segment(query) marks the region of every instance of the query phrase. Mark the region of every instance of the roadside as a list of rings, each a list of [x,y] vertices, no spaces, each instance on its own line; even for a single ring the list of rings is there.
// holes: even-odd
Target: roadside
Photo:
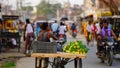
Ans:
[[[18,48],[13,49],[9,49],[8,51],[8,49],[4,50],[4,47],[1,53],[0,54],[0,68],[4,68],[2,66],[5,64],[10,63],[8,62],[12,62],[15,63],[16,66],[16,63],[20,58],[26,57],[24,53],[23,55],[23,44],[22,42],[20,52],[18,52]],[[8,65],[9,65],[10,64],[8,64]]]
[[[16,66],[16,68],[35,68],[35,58],[29,57],[25,57],[21,58],[21,59],[17,61]],[[67,43],[65,45],[71,41],[79,40],[84,41],[85,41],[84,36],[85,35],[80,35],[76,37],[78,38],[74,39],[73,39],[71,35],[68,33],[67,34]],[[73,61],[72,64],[70,63],[65,66],[67,68],[74,68],[70,66],[73,66]],[[47,67],[50,68],[51,68],[51,66]]]

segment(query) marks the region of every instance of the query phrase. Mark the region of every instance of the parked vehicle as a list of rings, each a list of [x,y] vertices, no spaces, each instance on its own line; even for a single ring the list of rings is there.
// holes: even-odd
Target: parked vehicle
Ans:
[[[18,30],[18,29],[17,25],[18,27],[19,16],[13,15],[2,15],[2,29],[0,37],[1,37],[1,42],[2,48],[5,48],[7,50],[13,48],[18,47],[18,51],[20,51],[20,38],[21,36]]]

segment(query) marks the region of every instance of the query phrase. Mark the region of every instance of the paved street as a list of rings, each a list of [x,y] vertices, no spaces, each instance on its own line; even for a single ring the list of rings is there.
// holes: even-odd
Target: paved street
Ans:
[[[107,64],[105,63],[100,63],[100,61],[96,56],[95,54],[96,50],[95,46],[88,46],[90,49],[86,59],[83,59],[83,68],[119,68],[120,66],[120,56],[118,55],[117,54],[116,58],[113,63],[113,66],[107,66]],[[16,68],[34,68],[35,64],[33,63],[35,63],[34,58],[30,58],[26,57],[27,58],[23,58],[19,60],[18,59],[17,66]],[[74,68],[73,63],[74,62],[71,62],[69,63],[64,67],[69,68]],[[83,35],[80,35],[77,39],[84,41],[85,44],[85,40]],[[68,42],[74,40],[76,39],[73,39],[70,35],[66,35],[68,36]],[[49,68],[51,68],[50,65]]]

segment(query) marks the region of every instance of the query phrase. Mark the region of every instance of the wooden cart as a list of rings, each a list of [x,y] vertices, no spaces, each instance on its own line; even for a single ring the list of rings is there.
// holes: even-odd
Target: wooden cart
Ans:
[[[33,53],[32,51],[31,56],[32,57],[36,58],[35,59],[35,68],[37,68],[37,59],[44,58],[51,58],[55,59],[51,62],[52,61],[48,62],[52,65],[52,68],[65,68],[65,65],[69,62],[74,61],[75,67],[75,68],[79,67],[77,68],[82,68],[82,58],[86,58],[86,55],[77,54],[73,54],[62,52],[57,52],[57,43],[55,42],[45,42],[33,41],[32,46]]]
[[[61,52],[57,52],[59,53],[32,53],[31,56],[32,57],[36,58],[35,59],[35,68],[37,68],[37,59],[40,58],[69,58],[69,59],[73,58],[74,63],[74,67],[76,68],[79,67],[77,68],[82,68],[82,59],[87,57],[85,56],[87,55],[74,54],[67,53]],[[53,60],[53,66],[55,62]],[[72,62],[70,61],[72,60],[68,61],[68,62]],[[63,63],[59,64],[62,65],[62,64]],[[61,62],[61,61],[60,60],[60,62]]]

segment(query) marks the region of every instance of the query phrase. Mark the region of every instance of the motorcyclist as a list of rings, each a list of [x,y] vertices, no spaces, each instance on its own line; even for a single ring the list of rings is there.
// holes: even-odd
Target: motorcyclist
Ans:
[[[60,39],[61,37],[64,38],[65,43],[67,40],[66,34],[67,30],[65,24],[62,22],[61,21],[59,28],[58,29],[60,38],[59,36]]]
[[[55,36],[58,37],[58,30],[57,32],[59,25],[56,20],[55,21],[52,25],[51,27],[53,32],[53,34],[57,35]]]
[[[76,30],[76,26],[75,23],[72,23],[71,29],[73,33],[74,30]]]
[[[103,26],[101,30],[101,34],[98,35],[97,40],[97,47],[98,53],[100,49],[101,51],[100,46],[100,45],[103,40],[103,39],[107,39],[107,41],[111,42],[115,42],[113,41],[118,39],[117,38],[115,34],[112,29],[111,30],[108,26],[108,22],[105,20],[104,19],[103,23],[104,21]]]
[[[72,23],[71,29],[71,33],[74,38],[76,37],[77,33],[77,31],[75,23]]]

